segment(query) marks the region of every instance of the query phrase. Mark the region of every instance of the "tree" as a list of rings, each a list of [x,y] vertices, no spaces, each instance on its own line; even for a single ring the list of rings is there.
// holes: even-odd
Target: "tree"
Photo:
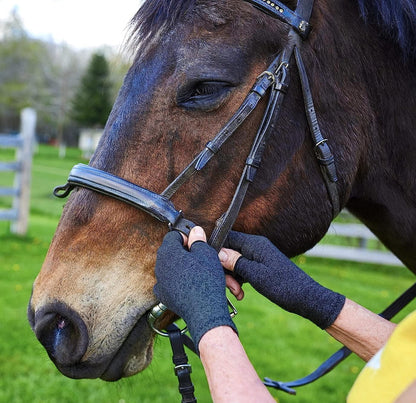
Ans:
[[[63,44],[48,42],[31,37],[26,31],[16,10],[15,9],[5,21],[0,20],[0,132],[15,132],[19,130],[21,109],[28,106],[35,108],[38,114],[37,133],[40,141],[49,141],[57,137],[61,143],[64,131],[72,137],[77,134],[74,123],[69,120],[70,102],[74,95],[74,90],[79,83],[82,72],[82,67],[87,65],[84,55],[79,54]]]
[[[16,9],[7,18],[0,17],[0,133],[18,132],[20,124],[20,109],[29,106],[34,107],[38,113],[37,134],[40,141],[47,141],[74,146],[78,145],[79,124],[89,127],[103,126],[122,80],[129,66],[129,61],[121,54],[108,47],[103,47],[95,52],[105,56],[107,60],[98,60],[98,67],[105,65],[103,71],[110,75],[101,83],[94,83],[94,79],[86,78],[86,82],[99,94],[97,102],[92,95],[83,96],[84,102],[81,106],[75,108],[74,103],[76,91],[81,92],[83,74],[88,75],[87,66],[94,63],[90,50],[76,50],[62,43],[55,43],[49,40],[37,39],[27,32]],[[94,107],[95,103],[102,104],[104,100],[107,105],[102,118],[85,121],[81,118],[76,122],[73,117]]]
[[[49,80],[47,67],[50,63],[47,52],[42,43],[29,37],[26,33],[16,11],[11,16],[9,20],[2,24],[1,31],[2,39],[0,42],[0,119],[2,128],[9,130],[18,129],[19,118],[21,109],[28,106],[34,107],[41,113],[39,105],[44,105],[50,102],[49,94],[45,89]]]
[[[93,54],[85,74],[82,78],[80,85],[72,101],[72,118],[82,126],[89,127],[104,127],[112,106],[111,85],[109,67],[108,63],[104,55],[97,53]]]

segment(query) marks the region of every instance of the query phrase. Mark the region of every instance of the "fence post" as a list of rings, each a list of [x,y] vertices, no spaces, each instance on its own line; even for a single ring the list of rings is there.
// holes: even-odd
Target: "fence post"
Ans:
[[[32,159],[37,115],[35,110],[31,108],[26,108],[21,111],[21,127],[20,134],[22,138],[22,146],[17,149],[17,160],[20,164],[20,171],[17,172],[15,176],[15,188],[19,190],[19,195],[13,199],[13,207],[17,212],[17,220],[12,222],[11,227],[11,232],[20,235],[25,235],[27,231],[30,206],[30,197],[31,177]]]

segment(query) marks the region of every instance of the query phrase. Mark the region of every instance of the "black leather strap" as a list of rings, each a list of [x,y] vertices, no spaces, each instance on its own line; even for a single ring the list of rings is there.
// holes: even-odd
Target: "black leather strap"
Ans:
[[[196,403],[197,401],[194,395],[194,386],[192,383],[190,375],[192,371],[191,366],[188,362],[188,358],[185,352],[181,331],[176,325],[172,324],[167,327],[168,332],[173,354],[172,360],[175,366],[174,371],[178,379],[179,385],[178,389],[182,397],[182,403]]]
[[[337,216],[340,210],[340,204],[338,191],[336,183],[338,181],[334,157],[326,140],[322,135],[316,114],[314,104],[307,74],[303,62],[299,48],[296,45],[295,50],[295,57],[300,79],[304,101],[306,115],[310,131],[314,144],[314,151],[321,168],[322,173],[330,200],[332,205],[332,215],[334,219]]]
[[[72,169],[69,175],[66,185],[54,188],[54,195],[62,198],[68,196],[71,191],[76,187],[81,187],[93,190],[97,192],[120,200],[144,211],[162,222],[168,223],[170,228],[184,233],[188,235],[190,230],[195,224],[190,221],[183,218],[181,211],[176,210],[172,202],[165,197],[118,177],[90,166],[82,164],[77,164]]]
[[[163,196],[170,199],[175,193],[194,173],[203,169],[209,161],[221,148],[224,144],[234,133],[257,106],[260,100],[266,93],[269,87],[273,84],[274,78],[272,74],[268,74],[262,73],[257,79],[241,105],[237,111],[227,123],[213,139],[208,142],[206,146],[194,159],[162,193]],[[279,57],[276,57],[269,67],[267,71],[272,72],[276,69]]]
[[[326,360],[314,371],[308,375],[295,381],[285,382],[274,381],[269,378],[265,378],[264,383],[266,386],[285,391],[291,394],[296,394],[296,391],[292,388],[306,385],[311,383],[322,377],[333,369],[349,356],[353,352],[344,346],[332,355]],[[416,298],[416,282],[378,315],[384,318],[390,320]]]
[[[267,72],[274,77],[270,92],[268,104],[263,118],[254,140],[243,171],[231,202],[227,210],[218,220],[209,240],[209,244],[217,250],[220,250],[224,242],[238,215],[250,184],[253,180],[261,162],[264,149],[268,136],[275,125],[271,123],[277,121],[288,84],[289,77],[287,73],[288,63],[290,59],[292,47],[282,52],[274,63],[275,69]]]
[[[305,18],[297,12],[299,10],[293,11],[284,4],[279,1],[261,0],[244,0],[252,4],[257,8],[269,15],[286,23],[289,25],[304,39],[307,37],[310,31],[311,27],[309,23],[309,18]]]

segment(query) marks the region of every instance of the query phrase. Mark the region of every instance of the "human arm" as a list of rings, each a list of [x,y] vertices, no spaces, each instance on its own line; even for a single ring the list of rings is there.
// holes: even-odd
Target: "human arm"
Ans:
[[[233,271],[251,284],[261,293],[288,311],[296,313],[310,320],[326,331],[365,360],[371,358],[385,343],[394,328],[393,324],[350,300],[319,285],[285,256],[265,238],[232,232],[228,242],[233,249],[223,249],[220,253],[220,261],[226,269]]]
[[[395,403],[414,403],[416,400],[416,381],[413,381],[408,387],[396,400]]]
[[[207,378],[212,398],[214,402],[232,403],[271,402],[275,401],[259,377],[251,363],[238,337],[237,333],[227,326],[220,326],[211,329],[204,334],[199,343],[200,356]],[[204,233],[191,231],[187,244],[190,249],[194,241],[206,241]]]
[[[205,234],[200,227],[195,227],[190,233],[185,248],[181,237],[178,233],[171,233],[166,236],[158,252],[158,257],[155,270],[157,281],[154,290],[157,297],[170,309],[182,317],[186,322],[190,330],[191,335],[200,353],[201,360],[203,364],[212,396],[214,402],[237,402],[274,401],[272,397],[257,375],[246,354],[240,342],[234,325],[230,318],[225,295],[225,282],[223,270],[216,252],[206,244]]]
[[[214,328],[207,332],[201,339],[199,346],[201,359],[207,378],[212,398],[214,402],[232,403],[257,402],[276,402],[273,398],[258,376],[249,359],[236,333],[228,327],[223,326]]]
[[[334,323],[326,329],[328,333],[364,360],[367,361],[378,351],[384,346],[396,326],[395,324],[366,309],[362,306],[347,298],[346,303]]]

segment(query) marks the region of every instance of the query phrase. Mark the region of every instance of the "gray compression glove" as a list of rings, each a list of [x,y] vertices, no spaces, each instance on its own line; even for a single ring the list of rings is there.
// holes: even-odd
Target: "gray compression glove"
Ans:
[[[229,314],[225,290],[225,279],[224,272],[216,251],[205,242],[199,241],[193,243],[190,252],[183,245],[183,239],[179,232],[173,231],[166,235],[161,246],[158,251],[155,271],[157,282],[154,288],[154,293],[167,307],[185,320],[197,350],[200,339],[209,329],[224,325],[229,326],[238,332]]]
[[[276,248],[267,238],[259,236],[245,234],[231,231],[228,237],[226,246],[237,251],[242,254],[235,265],[234,272],[244,280],[250,283],[256,290],[287,311],[297,314],[310,320],[322,329],[328,328],[336,319],[345,303],[345,297],[322,286],[305,273]]]

